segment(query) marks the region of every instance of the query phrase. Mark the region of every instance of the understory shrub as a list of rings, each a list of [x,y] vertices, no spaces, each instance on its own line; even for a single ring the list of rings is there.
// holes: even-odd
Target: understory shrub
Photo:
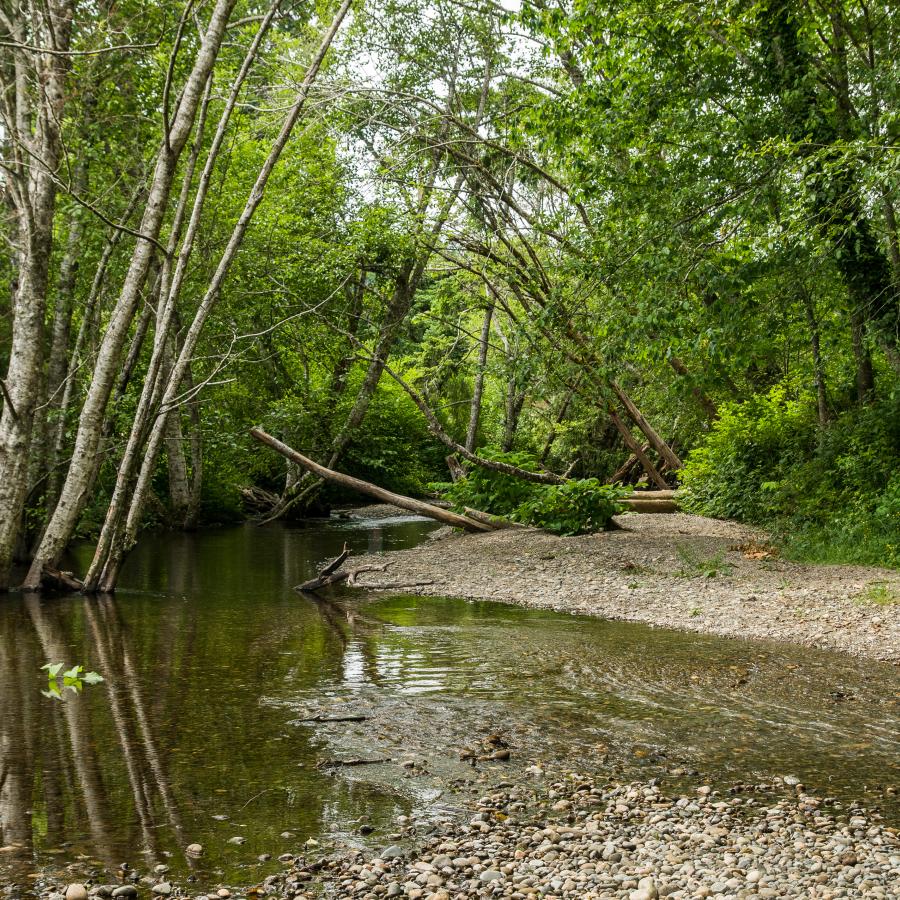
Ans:
[[[467,476],[452,485],[447,495],[458,509],[467,506],[501,516],[512,516],[518,508],[530,498],[538,485],[491,469],[472,465],[467,467]],[[505,452],[488,447],[479,449],[478,455],[490,461],[501,462],[532,472],[539,471],[536,456],[525,451]]]
[[[631,490],[615,485],[606,485],[593,478],[567,481],[558,485],[534,483],[494,470],[472,465],[465,476],[450,487],[446,494],[459,512],[467,506],[564,535],[592,533],[609,527],[613,515],[623,511],[618,501]],[[535,456],[523,451],[508,453],[489,448],[478,451],[483,458],[507,463],[529,471],[539,471]]]
[[[769,395],[722,408],[720,417],[703,444],[691,453],[681,474],[684,507],[690,511],[721,518],[733,518],[771,529],[787,555],[812,561],[900,566],[900,417],[900,398],[889,397],[862,408],[847,410],[822,429],[817,423],[813,397],[786,398],[781,390],[773,390]]]
[[[536,485],[531,497],[515,511],[514,518],[518,521],[564,535],[573,535],[597,532],[609,528],[612,517],[624,509],[617,501],[631,491],[619,485],[607,485],[594,478],[568,481],[559,485]]]

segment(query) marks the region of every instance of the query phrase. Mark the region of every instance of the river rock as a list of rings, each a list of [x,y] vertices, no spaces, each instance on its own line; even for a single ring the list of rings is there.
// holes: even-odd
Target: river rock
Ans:
[[[169,896],[172,892],[173,889],[171,883],[167,882],[161,882],[152,886],[151,890],[154,895],[161,896]]]
[[[112,897],[116,900],[120,898],[132,898],[138,896],[138,890],[133,884],[126,884],[116,888],[112,893]]]
[[[198,856],[202,855],[203,851],[203,846],[198,843],[190,843],[186,848],[186,853],[192,856]]]
[[[88,892],[84,885],[79,883],[72,883],[67,886],[65,893],[65,900],[88,900]]]

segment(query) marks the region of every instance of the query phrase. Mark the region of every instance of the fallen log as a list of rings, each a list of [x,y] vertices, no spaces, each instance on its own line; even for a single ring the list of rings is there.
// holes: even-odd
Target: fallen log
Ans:
[[[282,455],[322,478],[412,512],[457,527],[472,531],[486,532],[496,530],[494,526],[445,510],[431,504],[392,492],[365,481],[327,468],[317,463],[270,435],[259,427],[250,428],[250,434],[256,439]]]
[[[651,500],[674,500],[677,496],[678,492],[672,488],[665,490],[634,490],[630,496],[630,499]]]
[[[627,511],[643,513],[670,513],[678,511],[680,507],[675,499],[645,499],[633,496],[618,501]]]
[[[521,523],[468,507],[464,507],[464,512],[466,516],[489,525],[496,529],[522,528],[527,527]]]
[[[346,580],[350,576],[348,572],[341,573],[337,571],[344,562],[350,556],[350,551],[345,543],[341,553],[322,568],[315,577],[295,587],[295,590],[302,592],[312,592],[327,586]]]
[[[616,411],[610,402],[608,409],[610,418],[627,446],[638,459],[646,472],[659,488],[668,489],[668,484],[649,458]]]
[[[332,717],[320,715],[306,717],[295,721],[303,723],[309,722],[320,723],[331,723],[360,722],[367,721],[369,717],[364,715],[359,715],[337,716]]]
[[[41,575],[41,587],[49,591],[80,592],[83,588],[83,584],[72,572],[59,570],[45,565]]]

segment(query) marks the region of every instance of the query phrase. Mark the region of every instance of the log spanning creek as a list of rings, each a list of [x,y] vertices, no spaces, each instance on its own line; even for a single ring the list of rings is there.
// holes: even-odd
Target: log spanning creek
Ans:
[[[253,884],[278,867],[280,853],[344,842],[385,846],[400,817],[463,814],[462,786],[487,771],[496,780],[514,781],[532,766],[553,762],[609,775],[686,786],[766,783],[775,796],[799,782],[847,810],[857,803],[880,811],[886,824],[900,824],[898,739],[900,680],[891,666],[779,644],[731,640],[490,603],[337,590],[321,600],[292,591],[347,542],[355,554],[413,547],[435,526],[415,516],[147,536],[129,559],[115,598],[5,596],[0,603],[0,883],[12,897],[40,891],[43,878],[106,883],[125,864],[146,874],[167,865],[174,877],[204,883]],[[98,672],[105,680],[49,696],[46,662]],[[183,850],[195,842],[204,848],[197,860]]]

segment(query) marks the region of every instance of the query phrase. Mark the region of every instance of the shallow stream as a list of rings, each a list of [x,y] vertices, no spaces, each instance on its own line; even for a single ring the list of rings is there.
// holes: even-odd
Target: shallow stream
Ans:
[[[769,782],[786,775],[843,804],[864,803],[899,825],[900,676],[890,666],[775,644],[722,639],[490,603],[339,592],[326,601],[300,596],[291,589],[347,543],[355,554],[415,546],[434,525],[411,517],[148,536],[129,559],[118,595],[100,599],[5,596],[0,602],[0,880],[16,893],[40,885],[41,873],[69,868],[70,880],[114,871],[124,862],[145,873],[160,863],[207,883],[251,883],[272,869],[275,857],[308,841],[367,840],[386,845],[398,815],[452,813],[461,801],[457,786],[480,776],[515,778],[524,767],[552,759],[620,777],[662,777],[684,785],[704,783]],[[46,696],[45,662],[81,664],[106,679],[58,699]],[[510,762],[467,760],[505,745],[510,749]],[[195,841],[205,848],[199,860],[186,857],[182,849]]]

